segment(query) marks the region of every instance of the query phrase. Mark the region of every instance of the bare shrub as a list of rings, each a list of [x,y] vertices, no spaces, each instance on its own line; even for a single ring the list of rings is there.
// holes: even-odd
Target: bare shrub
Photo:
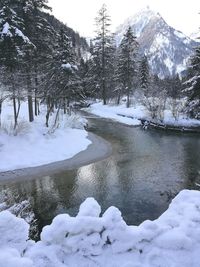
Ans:
[[[6,122],[4,121],[1,126],[1,131],[6,134],[10,136],[23,136],[29,133],[30,130],[29,125],[26,121],[19,121],[16,127],[14,126],[13,122],[9,121]]]

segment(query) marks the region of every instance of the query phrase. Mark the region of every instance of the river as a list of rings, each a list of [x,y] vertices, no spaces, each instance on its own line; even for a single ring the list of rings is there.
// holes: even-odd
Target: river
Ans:
[[[29,180],[24,179],[17,181],[8,181],[0,182],[1,202],[5,198],[9,199],[9,206],[27,199],[30,201],[30,210],[35,214],[36,222],[40,230],[44,225],[49,224],[56,215],[62,213],[68,213],[74,216],[78,211],[79,205],[88,197],[93,197],[100,203],[103,212],[110,206],[115,206],[120,209],[127,224],[132,224],[137,225],[147,219],[155,219],[163,213],[167,208],[172,198],[180,191],[185,188],[194,189],[199,189],[200,179],[200,136],[197,134],[188,134],[150,130],[143,130],[139,127],[130,127],[104,119],[94,117],[89,119],[89,131],[95,133],[111,143],[113,152],[111,156],[105,159],[95,163],[69,171],[61,171],[54,174]]]

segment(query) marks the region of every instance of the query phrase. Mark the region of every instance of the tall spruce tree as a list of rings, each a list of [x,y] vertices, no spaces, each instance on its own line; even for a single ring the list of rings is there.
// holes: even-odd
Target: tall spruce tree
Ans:
[[[123,90],[122,91],[126,93],[127,97],[127,107],[131,106],[130,105],[130,94],[133,88],[133,82],[135,77],[136,80],[137,68],[138,47],[138,43],[135,36],[133,34],[131,27],[129,27],[124,35],[124,36],[120,45],[119,50],[117,70],[117,79],[123,88]]]
[[[96,83],[96,88],[100,89],[102,96],[104,106],[105,105],[107,101],[107,92],[108,88],[107,88],[109,76],[109,71],[110,65],[109,65],[111,57],[111,53],[110,53],[112,45],[112,39],[111,34],[109,29],[110,23],[110,17],[108,14],[107,8],[105,3],[99,11],[96,20],[97,31],[97,35],[94,41],[93,54],[93,68],[92,66],[93,71],[92,72],[95,77]]]

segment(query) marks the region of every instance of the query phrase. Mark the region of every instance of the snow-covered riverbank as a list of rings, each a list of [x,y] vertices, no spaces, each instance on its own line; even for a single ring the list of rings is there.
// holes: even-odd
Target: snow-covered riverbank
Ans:
[[[13,135],[12,124],[13,119],[12,114],[12,106],[7,105],[3,108],[2,119],[2,126],[0,130],[0,172],[5,171],[38,166],[64,160],[71,158],[78,153],[86,149],[92,142],[88,139],[88,133],[83,128],[84,123],[83,119],[77,116],[68,116],[61,114],[59,129],[53,129],[55,114],[50,117],[50,128],[45,128],[45,110],[41,110],[40,116],[36,117],[34,122],[28,123],[26,103],[23,103],[21,108],[19,120],[19,127],[17,135]]]
[[[143,105],[135,104],[136,105],[129,108],[126,108],[126,104],[114,105],[108,104],[110,105],[104,105],[100,102],[99,102],[90,106],[89,108],[85,109],[87,111],[91,113],[101,117],[110,119],[129,125],[136,126],[141,124],[140,120],[137,120],[142,118],[145,119],[151,119],[146,109]],[[180,114],[179,118],[177,119],[173,118],[171,111],[167,108],[164,112],[164,114],[163,123],[175,126],[191,127],[195,127],[196,126],[200,127],[200,121],[195,119],[191,119],[187,118],[185,114]],[[129,118],[130,116],[134,118]]]
[[[87,199],[80,207],[79,214],[75,217],[71,217],[66,214],[59,215],[55,217],[51,225],[44,227],[41,234],[41,241],[35,243],[31,240],[27,241],[29,225],[22,219],[18,218],[6,211],[0,213],[0,267],[63,267],[67,266],[74,267],[78,266],[87,267],[99,266],[110,267],[110,266],[121,267],[199,267],[200,239],[200,191],[183,190],[172,202],[168,210],[155,221],[145,221],[139,226],[127,226],[123,219],[119,210],[115,207],[111,207],[100,217],[101,208],[97,202],[91,198]]]

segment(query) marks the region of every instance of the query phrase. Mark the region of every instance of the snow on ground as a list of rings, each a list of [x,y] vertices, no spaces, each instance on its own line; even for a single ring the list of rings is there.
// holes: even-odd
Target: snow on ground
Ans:
[[[142,117],[144,113],[142,108],[141,106],[136,108],[132,107],[128,108],[127,109],[125,104],[119,105],[103,105],[101,102],[91,105],[89,108],[85,109],[87,111],[98,116],[105,118],[112,119],[119,122],[129,125],[140,125],[140,121],[136,118]],[[119,116],[122,115],[134,116],[135,118],[136,119],[132,119],[125,117]]]
[[[35,242],[28,240],[28,224],[22,219],[18,218],[6,211],[0,213],[0,267],[7,267],[21,266],[26,267],[76,267],[80,266],[85,267],[176,267],[199,267],[200,241],[200,191],[183,190],[175,198],[170,205],[168,210],[155,221],[151,221],[147,220],[138,226],[128,226],[124,221],[119,210],[114,207],[110,207],[100,218],[101,209],[98,203],[92,198],[88,198],[80,207],[79,214],[75,217],[71,217],[67,214],[63,214],[56,216],[51,224],[43,228],[41,235],[41,241]]]
[[[60,120],[60,127],[53,132],[51,130],[52,127],[46,128],[45,125],[45,108],[41,111],[41,115],[35,118],[34,123],[27,123],[28,120],[27,115],[27,107],[26,103],[23,103],[21,108],[19,122],[19,128],[17,136],[12,135],[13,124],[12,126],[13,118],[12,114],[13,112],[12,107],[7,103],[3,106],[2,121],[2,127],[0,130],[0,171],[5,171],[29,167],[33,167],[42,165],[71,158],[72,157],[81,151],[85,150],[91,142],[87,138],[88,134],[83,128],[84,121],[78,116],[66,117],[62,114]],[[55,114],[50,117],[50,125],[54,124]]]
[[[200,127],[200,120],[188,118],[185,116],[187,115],[181,114],[177,120],[176,119],[172,117],[171,112],[168,110],[166,110],[164,116],[164,123],[167,124],[177,126],[189,127],[193,127],[197,126]]]
[[[135,105],[129,108],[126,108],[126,104],[124,103],[119,105],[115,105],[107,104],[109,105],[104,105],[100,102],[99,102],[90,106],[89,108],[85,109],[87,111],[98,116],[105,118],[113,119],[113,120],[129,125],[139,125],[141,124],[139,120],[137,119],[142,119],[140,118],[151,120],[151,118],[148,112],[144,106],[140,104],[135,103]],[[195,126],[200,126],[200,120],[192,119],[186,118],[188,117],[184,114],[180,114],[178,119],[175,119],[172,115],[171,111],[167,108],[164,113],[164,116],[163,123],[176,126],[190,127]],[[134,118],[128,118],[130,116]],[[122,117],[124,116],[129,116],[127,117]]]

